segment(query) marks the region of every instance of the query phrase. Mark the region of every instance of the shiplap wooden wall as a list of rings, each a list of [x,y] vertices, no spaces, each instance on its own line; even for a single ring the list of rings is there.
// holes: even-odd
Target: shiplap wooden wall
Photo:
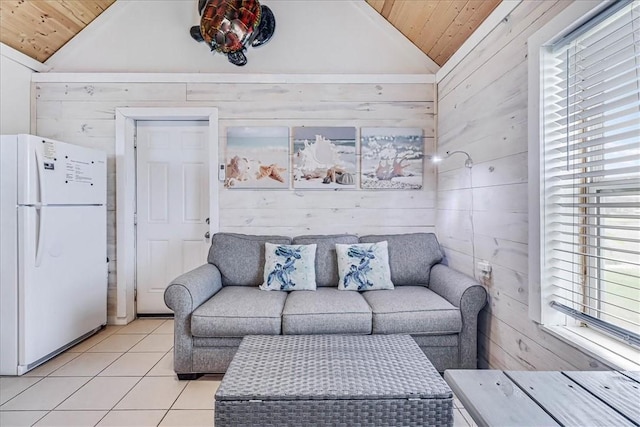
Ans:
[[[34,82],[33,132],[43,136],[105,150],[108,154],[108,241],[110,268],[108,315],[114,315],[116,254],[115,211],[115,109],[119,107],[217,107],[219,114],[219,159],[225,159],[226,128],[230,126],[302,126],[411,127],[422,128],[425,139],[425,153],[432,153],[434,149],[434,84],[377,82],[356,83],[298,83],[276,84],[242,83],[127,83],[120,82],[84,83],[76,82]],[[220,230],[241,233],[289,235],[335,233],[398,233],[435,230],[435,172],[426,161],[423,190],[386,191],[366,190],[341,191],[247,190],[225,189],[220,182]]]
[[[527,38],[568,5],[567,1],[529,1],[525,0],[504,20],[450,73],[438,83],[438,151],[461,150],[469,152],[475,164],[472,170],[463,167],[464,156],[458,155],[445,160],[439,168],[437,199],[437,234],[445,249],[451,266],[476,277],[481,277],[473,268],[478,260],[489,260],[493,267],[492,278],[485,282],[489,292],[489,303],[480,314],[479,347],[480,366],[508,370],[608,369],[599,362],[543,331],[528,318],[528,264],[527,105]]]

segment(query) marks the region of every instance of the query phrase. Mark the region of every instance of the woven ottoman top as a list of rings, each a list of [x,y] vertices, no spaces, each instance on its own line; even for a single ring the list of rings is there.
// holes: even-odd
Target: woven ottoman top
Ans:
[[[452,391],[410,335],[374,335],[352,336],[330,335],[293,335],[289,336],[248,336],[244,338],[226,373],[216,394],[216,400],[263,400],[386,399],[452,399]]]

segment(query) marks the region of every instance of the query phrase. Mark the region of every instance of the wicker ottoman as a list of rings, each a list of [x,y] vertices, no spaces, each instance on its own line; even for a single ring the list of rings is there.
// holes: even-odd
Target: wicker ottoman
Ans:
[[[453,422],[453,392],[409,335],[377,335],[355,336],[323,335],[300,335],[295,336],[248,336],[244,338],[225,375],[215,396],[215,420],[216,426],[379,426],[451,426]]]

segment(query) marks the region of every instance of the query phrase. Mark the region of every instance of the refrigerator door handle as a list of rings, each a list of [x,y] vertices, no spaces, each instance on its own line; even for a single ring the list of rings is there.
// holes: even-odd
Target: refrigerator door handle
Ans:
[[[35,263],[35,267],[40,267],[42,259],[44,248],[43,249],[44,241],[44,231],[43,233],[45,212],[46,210],[39,206],[36,206],[36,213],[38,217],[38,222],[36,232],[36,244]]]
[[[45,204],[45,187],[43,178],[44,170],[44,165],[39,149],[34,149],[36,162],[37,176],[38,183],[39,199],[41,204]]]

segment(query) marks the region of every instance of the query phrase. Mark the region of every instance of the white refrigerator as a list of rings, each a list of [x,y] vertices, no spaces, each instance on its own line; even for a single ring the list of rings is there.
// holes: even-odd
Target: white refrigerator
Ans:
[[[0,144],[0,375],[21,375],[97,331],[106,323],[107,288],[106,207],[106,155],[100,151],[31,135],[2,135]]]

